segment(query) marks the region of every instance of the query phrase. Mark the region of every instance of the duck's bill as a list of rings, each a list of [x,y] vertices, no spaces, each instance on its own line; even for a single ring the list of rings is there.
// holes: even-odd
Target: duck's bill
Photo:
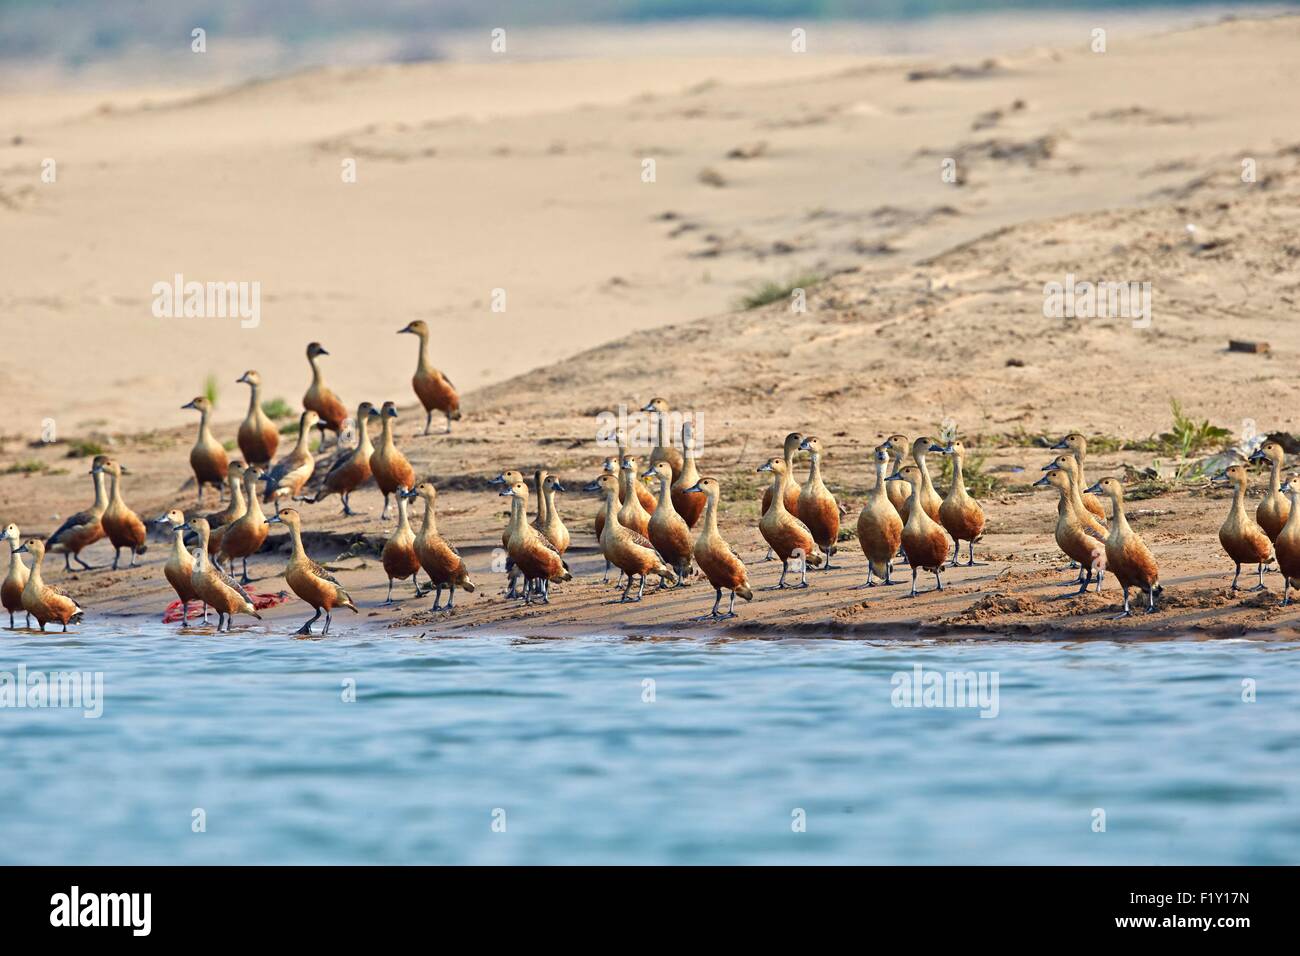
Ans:
[[[1049,447],[1053,450],[1061,450],[1069,448],[1064,438],[1063,438],[1056,443]]]
[[[561,483],[557,481],[552,484],[552,490],[556,492],[566,492],[567,488]]]
[[[1046,487],[1051,486],[1047,476],[1043,476],[1043,477],[1032,483],[1034,487]]]
[[[1041,468],[1041,471],[1046,472],[1060,470],[1060,466],[1055,462],[1051,462]]]
[[[1100,483],[1096,482],[1086,489],[1085,490],[1086,493],[1095,494],[1099,494],[1103,493]]]
[[[765,463],[757,468],[757,472],[770,472],[773,470],[770,463]]]
[[[900,474],[895,474],[886,477],[885,481],[906,481],[905,477]]]
[[[279,514],[275,514],[267,518],[266,520],[268,524],[277,523],[283,523],[283,520]]]
[[[27,544],[23,542],[19,547],[12,549],[12,553],[28,553],[29,549]]]
[[[489,480],[489,485],[498,486],[506,484],[506,479],[503,473]]]
[[[935,443],[931,443],[928,449],[929,452],[940,453],[947,453],[951,451],[951,446],[943,446]]]
[[[699,481],[693,485],[682,490],[686,493],[704,493],[704,489],[701,487]]]
[[[584,486],[582,490],[590,492],[600,490],[600,485],[598,481],[594,481]]]
[[[656,473],[652,470],[640,474],[641,479],[649,479],[655,477]]]

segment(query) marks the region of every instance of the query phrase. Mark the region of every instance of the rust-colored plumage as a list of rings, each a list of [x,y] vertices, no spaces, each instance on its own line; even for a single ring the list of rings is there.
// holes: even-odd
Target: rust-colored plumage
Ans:
[[[22,594],[29,576],[30,572],[18,550],[22,545],[19,528],[11,522],[0,537],[0,542],[6,543],[10,558],[6,575],[0,586],[0,603],[9,614],[9,630],[15,629],[14,617],[15,613],[26,613],[27,624],[30,628],[31,615],[25,611],[22,601]]]
[[[205,485],[215,486],[220,493],[226,479],[228,460],[223,446],[212,434],[209,424],[212,406],[207,398],[200,396],[180,407],[184,409],[193,409],[199,411],[201,417],[196,441],[190,452],[190,463],[196,479],[198,500],[201,504]]]
[[[761,473],[772,473],[772,480],[770,504],[760,519],[759,528],[761,534],[784,567],[776,588],[786,588],[785,580],[793,558],[800,574],[800,583],[791,587],[807,587],[806,568],[820,566],[824,560],[807,525],[786,508],[784,492],[788,475],[785,458],[773,457],[757,469]]]
[[[329,430],[334,431],[337,439],[347,418],[346,407],[335,393],[325,384],[318,361],[319,357],[330,354],[318,342],[311,342],[307,347],[306,353],[312,373],[312,380],[302,400],[303,408],[317,413],[322,431]],[[358,427],[363,427],[359,418]]]
[[[351,516],[357,514],[350,507],[349,494],[371,477],[371,460],[374,448],[369,435],[368,423],[370,417],[377,414],[371,403],[363,401],[358,407],[356,419],[359,439],[358,443],[351,453],[340,456],[324,477],[310,503],[316,503],[333,494],[340,494],[343,505],[343,514]]]
[[[291,539],[291,554],[284,573],[285,580],[293,592],[317,612],[296,633],[310,636],[312,626],[323,612],[327,617],[321,634],[329,634],[332,610],[342,606],[359,614],[355,602],[333,574],[308,557],[302,542],[300,513],[295,509],[284,508],[270,519],[270,523],[283,523],[289,528]]]
[[[832,568],[830,559],[836,550],[840,525],[840,513],[837,501],[827,488],[822,478],[821,462],[823,450],[820,440],[815,436],[806,436],[799,446],[801,451],[807,451],[810,456],[810,470],[808,480],[801,488],[797,505],[797,513],[812,534],[814,540],[826,557],[822,569],[828,570]]]
[[[388,591],[385,604],[392,603],[392,589],[395,580],[411,579],[418,597],[423,594],[418,581],[417,573],[421,567],[415,546],[415,535],[410,526],[408,515],[408,506],[405,488],[399,488],[396,492],[398,503],[398,522],[394,531],[386,541],[381,556],[382,563],[388,578]]]
[[[555,546],[539,531],[526,521],[528,485],[520,479],[499,494],[511,497],[511,514],[508,528],[507,551],[524,578],[523,596],[526,603],[531,604],[535,592],[543,603],[549,603],[549,583],[570,580],[571,574]]]
[[[441,598],[443,589],[448,587],[449,593],[445,610],[454,610],[454,596],[456,588],[460,587],[472,594],[476,589],[469,577],[466,565],[456,549],[440,535],[437,529],[435,511],[437,491],[431,483],[423,482],[406,494],[407,499],[422,498],[425,503],[425,511],[421,527],[415,536],[415,548],[419,562],[434,585],[435,595],[433,610],[442,610]]]
[[[783,447],[783,457],[785,465],[785,476],[783,488],[783,499],[786,511],[795,517],[799,518],[798,505],[801,489],[794,477],[793,466],[794,460],[804,436],[797,432],[792,432],[786,436]],[[760,516],[766,514],[771,504],[773,493],[771,485],[763,490],[760,509]]]
[[[137,514],[126,505],[121,495],[120,484],[122,470],[118,462],[109,459],[96,467],[107,476],[109,483],[109,503],[101,519],[105,533],[116,550],[112,568],[117,570],[121,548],[128,548],[131,555],[129,567],[134,567],[137,555],[145,553],[147,533],[144,523]]]
[[[250,385],[250,402],[248,411],[237,432],[237,441],[245,460],[249,463],[264,469],[271,463],[279,443],[279,431],[262,409],[260,400],[261,378],[257,371],[249,370],[236,382]]]
[[[718,532],[717,513],[720,490],[717,480],[710,477],[703,477],[685,491],[705,498],[704,524],[694,546],[693,557],[715,591],[715,601],[709,618],[729,618],[735,616],[734,603],[736,595],[747,601],[752,601],[753,591],[749,583],[745,566],[739,555]],[[724,589],[731,592],[728,611],[724,614],[718,612]]]
[[[1067,450],[1077,463],[1077,471],[1071,475],[1075,489],[1081,489],[1088,486],[1084,473],[1084,465],[1087,449],[1086,437],[1076,432],[1066,436],[1052,448],[1056,450]],[[1104,526],[1105,522],[1105,511],[1099,499],[1094,494],[1081,494],[1080,498],[1084,508]]]
[[[415,334],[419,339],[419,351],[417,367],[412,380],[413,389],[426,412],[426,424],[423,434],[429,434],[434,410],[443,412],[446,418],[446,432],[450,434],[452,421],[461,419],[459,396],[455,387],[441,371],[433,367],[428,358],[428,345],[430,334],[427,324],[422,320],[414,320],[402,329],[397,334]]]
[[[593,485],[602,495],[605,520],[600,541],[601,550],[608,563],[619,568],[628,578],[619,602],[631,600],[640,601],[643,597],[646,577],[651,574],[658,575],[663,582],[674,583],[677,576],[665,561],[658,555],[649,539],[641,533],[621,524],[618,506],[619,479],[607,474],[601,474]],[[640,586],[636,598],[628,597],[635,576],[640,576]],[[634,466],[635,460],[629,457],[624,460],[624,470],[629,462]],[[624,506],[635,500],[630,496]]]
[[[1135,587],[1147,592],[1149,602],[1148,611],[1155,611],[1155,595],[1161,590],[1157,563],[1142,539],[1128,524],[1124,509],[1123,486],[1117,479],[1108,477],[1100,480],[1087,491],[1103,495],[1111,500],[1113,511],[1106,543],[1107,568],[1117,580],[1123,590],[1124,608],[1120,618],[1131,615],[1128,591]]]
[[[1288,520],[1290,512],[1290,500],[1281,490],[1281,473],[1285,460],[1285,452],[1278,442],[1268,441],[1251,456],[1251,461],[1261,461],[1267,463],[1269,470],[1269,485],[1268,490],[1256,509],[1256,521],[1271,540],[1275,541]]]
[[[672,500],[674,508],[691,529],[695,528],[707,505],[706,495],[689,491],[699,480],[696,455],[695,431],[692,423],[685,422],[682,433],[684,451],[682,468],[672,487]]]
[[[260,551],[269,533],[269,524],[261,508],[256,486],[262,472],[250,465],[244,472],[245,494],[247,509],[243,515],[226,526],[220,544],[219,557],[228,560],[232,575],[234,558],[242,559],[241,584],[247,584],[251,580],[248,574],[248,557]]]
[[[1227,516],[1219,531],[1219,540],[1225,551],[1235,564],[1235,571],[1230,589],[1237,590],[1242,564],[1256,563],[1259,580],[1257,586],[1250,590],[1265,590],[1264,569],[1272,554],[1272,543],[1265,532],[1246,510],[1244,500],[1248,477],[1245,466],[1233,464],[1215,479],[1225,481],[1233,487],[1233,499]]]
[[[954,440],[940,450],[953,459],[952,486],[939,507],[939,520],[954,542],[953,567],[958,564],[961,541],[968,541],[968,560],[965,566],[973,566],[975,562],[973,554],[974,543],[983,534],[986,518],[983,510],[977,501],[969,495],[965,486],[963,473],[964,447],[962,443]]]
[[[392,424],[398,416],[394,402],[385,401],[379,414],[382,421],[381,437],[370,458],[370,471],[384,497],[384,503],[381,520],[387,519],[391,496],[402,490],[408,489],[416,483],[414,470],[405,456],[395,445]]]
[[[180,623],[182,628],[188,624],[188,603],[202,600],[194,586],[193,575],[194,561],[184,543],[186,518],[180,510],[172,509],[156,521],[173,531],[173,547],[163,567],[164,576],[175,592],[182,605]],[[203,610],[205,624],[207,619],[207,607],[204,603]]]
[[[908,516],[902,530],[902,547],[912,572],[912,587],[909,596],[916,596],[918,571],[922,569],[936,576],[936,590],[942,590],[941,572],[945,564],[947,555],[947,539],[943,527],[932,517],[920,498],[926,485],[926,475],[919,465],[907,465],[886,481],[906,481],[911,489],[907,508]]]
[[[874,587],[873,575],[880,577],[884,585],[892,584],[892,561],[901,543],[903,522],[888,495],[889,484],[886,473],[890,460],[889,450],[883,445],[876,448],[873,453],[876,481],[857,519],[857,539],[867,561],[868,569],[865,587]]]
[[[306,484],[314,472],[315,464],[309,445],[310,432],[320,418],[316,412],[307,409],[300,417],[297,439],[294,448],[264,475],[265,487],[263,501],[267,503],[274,502],[277,512],[283,499],[295,500],[301,495]]]
[[[690,570],[694,545],[694,539],[690,528],[682,517],[677,514],[672,499],[672,470],[668,461],[662,459],[652,465],[643,477],[658,479],[659,491],[657,507],[648,524],[648,537],[656,551],[674,570],[679,587]]]
[[[17,549],[19,553],[31,553],[33,565],[29,573],[22,592],[23,609],[38,621],[42,633],[47,623],[59,623],[66,633],[68,623],[80,623],[84,613],[77,603],[62,589],[45,584],[42,575],[42,566],[45,554],[44,542],[34,537]]]
[[[72,571],[71,560],[75,559],[83,569],[89,570],[94,567],[80,558],[80,552],[106,535],[102,525],[102,516],[108,506],[107,479],[99,466],[110,459],[104,455],[97,455],[93,461],[91,474],[94,490],[94,501],[90,509],[77,513],[68,518],[45,542],[47,553],[63,553],[65,558],[65,570]]]
[[[1035,484],[1039,486],[1055,488],[1059,493],[1057,522],[1054,532],[1055,540],[1063,552],[1083,569],[1078,593],[1083,594],[1096,574],[1096,590],[1100,593],[1106,563],[1105,530],[1099,528],[1094,516],[1081,503],[1073,476],[1073,471],[1053,464],[1045,469],[1045,474]],[[1075,460],[1069,455],[1061,457],[1077,467]]]
[[[652,414],[652,420],[656,430],[656,443],[651,452],[648,463],[651,467],[661,461],[669,463],[674,483],[680,476],[685,462],[682,453],[672,446],[668,428],[668,417],[670,409],[665,399],[657,397],[651,400],[641,411]]]

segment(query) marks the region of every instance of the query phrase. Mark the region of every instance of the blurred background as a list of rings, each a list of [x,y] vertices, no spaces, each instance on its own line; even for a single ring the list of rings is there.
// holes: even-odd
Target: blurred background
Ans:
[[[1141,30],[1199,22],[1225,15],[1266,13],[1295,8],[1296,2],[1267,4],[1212,0],[1131,3],[1123,0],[667,0],[340,0],[0,0],[0,82],[9,90],[57,86],[92,87],[236,81],[314,66],[481,59],[491,56],[488,31],[499,26],[507,30],[507,56],[515,59],[676,54],[749,55],[768,52],[787,35],[772,31],[773,21],[809,29],[809,52],[876,55],[966,52],[1028,44],[1061,45],[1090,23]],[[206,29],[212,57],[190,57],[191,31]]]

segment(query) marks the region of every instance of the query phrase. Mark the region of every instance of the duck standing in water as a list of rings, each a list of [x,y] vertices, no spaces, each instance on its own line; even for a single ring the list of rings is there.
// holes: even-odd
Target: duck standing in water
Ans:
[[[382,421],[381,437],[370,458],[370,470],[385,498],[380,520],[387,520],[391,495],[415,485],[415,473],[407,458],[395,445],[392,423],[399,415],[392,401],[384,401],[380,414]]]
[[[648,537],[656,551],[674,570],[677,580],[677,586],[682,586],[691,566],[694,542],[691,530],[683,518],[677,514],[672,499],[672,473],[669,461],[662,459],[652,465],[643,477],[656,477],[659,482],[659,493],[657,506],[648,523]]]
[[[1256,521],[1246,510],[1244,501],[1248,477],[1246,468],[1242,465],[1232,465],[1214,477],[1213,483],[1231,485],[1233,489],[1233,499],[1227,516],[1219,531],[1219,540],[1224,550],[1235,563],[1235,570],[1230,589],[1237,590],[1242,564],[1256,563],[1258,567],[1258,584],[1251,591],[1265,590],[1264,577],[1265,567],[1270,561],[1273,548],[1267,535]]]
[[[526,522],[528,487],[521,479],[501,491],[500,496],[511,496],[511,513],[508,528],[507,551],[524,577],[523,595],[526,604],[531,604],[534,591],[539,595],[542,603],[549,604],[549,583],[571,580],[571,573],[553,544],[540,531]]]
[[[1155,612],[1155,595],[1163,590],[1159,582],[1159,571],[1155,560],[1142,539],[1128,524],[1124,509],[1122,484],[1115,478],[1108,477],[1102,479],[1086,490],[1091,493],[1105,496],[1111,500],[1113,509],[1106,545],[1107,567],[1118,581],[1123,591],[1123,611],[1116,619],[1130,616],[1129,589],[1135,587],[1147,592],[1149,604],[1148,612]]]
[[[409,524],[407,496],[407,489],[399,488],[396,492],[398,504],[398,521],[397,526],[384,545],[381,558],[383,566],[388,578],[388,591],[384,605],[392,604],[392,592],[394,581],[410,578],[414,585],[417,598],[424,595],[418,580],[418,574],[420,563],[415,547],[415,536]]]
[[[746,567],[738,554],[720,535],[717,523],[717,515],[720,487],[716,479],[703,476],[687,492],[705,497],[704,525],[694,545],[693,554],[696,562],[716,592],[715,602],[709,616],[710,620],[735,617],[734,602],[737,595],[748,602],[753,600],[753,590],[748,581]],[[728,611],[724,614],[718,612],[724,589],[731,592]]]
[[[1288,498],[1281,490],[1281,473],[1285,459],[1285,452],[1280,444],[1269,440],[1251,455],[1249,461],[1253,462],[1262,461],[1269,465],[1269,489],[1256,509],[1256,521],[1272,541],[1276,542],[1277,538],[1288,519],[1291,506]]]
[[[1097,531],[1094,517],[1076,500],[1078,493],[1071,472],[1052,464],[1044,468],[1045,473],[1034,486],[1055,488],[1059,493],[1057,522],[1054,534],[1056,542],[1063,552],[1083,569],[1079,594],[1085,593],[1095,573],[1097,593],[1100,593],[1106,563],[1105,530]]]
[[[263,498],[264,503],[273,503],[278,514],[282,499],[297,500],[315,470],[315,462],[309,447],[310,431],[320,419],[316,412],[307,409],[300,417],[297,439],[294,448],[264,475],[265,486]]]
[[[232,522],[224,529],[218,554],[228,561],[230,575],[234,574],[234,559],[239,558],[242,562],[241,584],[251,583],[247,562],[248,557],[259,552],[264,544],[269,533],[269,524],[261,508],[257,492],[257,482],[262,473],[259,469],[251,466],[245,469],[244,475],[247,510],[242,516]]]
[[[781,589],[787,587],[785,581],[792,557],[798,562],[801,583],[790,587],[807,588],[807,566],[819,567],[824,560],[807,525],[788,510],[786,503],[786,481],[788,476],[785,458],[773,457],[758,468],[758,473],[772,473],[770,502],[759,523],[760,532],[777,558],[781,560],[783,568],[778,584],[769,589]]]
[[[807,436],[802,440],[799,449],[810,453],[810,468],[808,480],[802,487],[797,502],[797,514],[809,529],[815,541],[826,558],[822,570],[832,570],[831,557],[836,552],[840,523],[840,513],[838,504],[823,482],[821,471],[822,446],[817,436]]]
[[[885,481],[906,481],[912,489],[906,506],[908,516],[902,530],[901,542],[904,553],[912,572],[912,584],[909,598],[917,595],[917,580],[918,568],[936,575],[936,590],[942,591],[941,572],[946,564],[947,554],[947,539],[944,529],[929,513],[923,504],[922,495],[926,485],[926,475],[918,465],[907,465],[896,474],[889,476]]]
[[[316,503],[333,494],[340,494],[343,507],[343,515],[352,516],[358,514],[350,508],[349,497],[352,492],[371,477],[371,460],[374,448],[369,435],[368,419],[376,413],[371,402],[362,402],[358,407],[356,420],[359,438],[358,443],[351,453],[339,457],[330,468],[309,503]]]
[[[419,353],[416,371],[412,380],[414,390],[426,412],[425,436],[430,433],[432,415],[435,410],[443,412],[446,417],[446,433],[450,434],[452,421],[461,419],[460,405],[458,394],[449,379],[429,362],[427,348],[430,334],[427,324],[421,320],[414,320],[396,334],[415,334],[419,339]]]
[[[940,522],[954,541],[953,567],[958,567],[961,541],[968,541],[968,560],[964,566],[974,566],[973,544],[983,533],[986,519],[983,510],[977,501],[969,495],[964,485],[963,471],[964,447],[961,442],[955,440],[944,446],[932,445],[929,450],[951,456],[953,463],[952,485],[947,495],[942,501],[939,511]]]
[[[312,373],[312,380],[302,400],[303,408],[317,413],[322,434],[322,448],[324,444],[324,437],[327,430],[335,432],[335,444],[337,445],[346,417],[346,407],[339,398],[324,382],[318,359],[329,354],[318,342],[311,342],[307,347],[306,354]],[[361,429],[363,420],[359,417],[357,424]]]
[[[706,496],[688,491],[699,481],[694,425],[690,422],[685,422],[682,429],[683,451],[683,464],[679,475],[675,479],[672,486],[672,503],[677,512],[692,530],[695,527],[703,513],[707,504]]]
[[[222,539],[227,527],[247,513],[247,504],[244,491],[244,464],[236,459],[230,463],[227,473],[227,482],[229,489],[229,502],[226,508],[203,516],[208,523],[211,530],[209,542],[209,554],[215,556],[219,552]]]
[[[188,606],[190,602],[203,600],[195,589],[193,579],[194,561],[184,542],[186,519],[181,511],[173,509],[157,519],[157,523],[165,525],[174,532],[173,549],[163,567],[164,576],[175,592],[182,604],[180,622],[182,629],[188,625]],[[208,606],[203,603],[203,623],[207,623]]]
[[[660,461],[668,462],[674,483],[681,474],[684,463],[683,454],[672,446],[666,423],[670,409],[665,399],[656,397],[643,407],[642,412],[652,413],[656,431],[656,443],[651,452],[648,463],[651,467]]]
[[[248,412],[237,432],[237,441],[245,460],[249,463],[263,469],[271,463],[279,443],[279,431],[262,409],[260,400],[261,378],[256,370],[248,370],[236,382],[250,385],[250,402]]]
[[[654,549],[653,544],[645,535],[621,524],[617,507],[619,480],[608,474],[601,474],[588,490],[599,491],[603,497],[605,520],[600,541],[601,550],[608,562],[617,567],[628,577],[619,602],[642,600],[647,574],[657,574],[663,583],[676,583],[675,573]],[[628,598],[634,578],[640,575],[639,592],[635,598]],[[624,463],[635,461],[629,457]],[[629,502],[636,499],[630,495]]]
[[[436,490],[430,482],[423,482],[404,495],[409,500],[418,497],[424,498],[425,508],[422,526],[415,537],[414,546],[420,563],[436,589],[433,611],[442,610],[441,599],[444,587],[450,588],[445,610],[453,611],[455,590],[458,586],[472,594],[476,588],[470,579],[464,562],[457,551],[437,531],[435,513]]]
[[[202,504],[204,485],[216,486],[220,497],[224,487],[228,465],[227,455],[223,446],[212,434],[209,424],[213,404],[200,395],[180,408],[198,410],[201,416],[196,441],[190,452],[190,463],[196,479],[198,503]]]
[[[218,613],[217,632],[229,631],[235,613],[243,613],[261,619],[251,598],[242,586],[210,559],[208,552],[210,528],[206,520],[200,517],[190,519],[180,527],[183,532],[193,532],[198,535],[199,545],[192,551],[193,567],[191,578],[193,589],[203,603]]]
[[[315,614],[296,633],[300,635],[311,635],[311,628],[324,612],[326,619],[321,635],[327,635],[331,624],[331,611],[342,606],[359,614],[358,607],[345,589],[331,573],[308,557],[302,542],[300,513],[295,509],[285,508],[270,519],[270,523],[283,523],[289,528],[292,550],[283,576],[293,592],[315,610]]]
[[[82,569],[89,570],[94,568],[78,556],[82,550],[105,536],[102,524],[102,517],[108,505],[106,477],[99,466],[110,459],[104,455],[98,455],[93,459],[91,475],[94,489],[94,501],[90,509],[79,512],[68,518],[46,541],[47,552],[53,554],[63,553],[65,560],[65,571],[72,572],[71,559],[75,559]]]
[[[873,453],[876,481],[857,519],[857,538],[868,564],[866,583],[858,587],[874,587],[873,574],[881,578],[884,585],[892,585],[892,559],[898,552],[902,538],[903,522],[889,497],[886,471],[890,461],[890,452],[884,444],[876,448]]]
[[[129,567],[135,567],[137,555],[145,553],[147,532],[145,525],[138,515],[124,503],[120,489],[121,465],[110,459],[95,466],[109,477],[109,503],[101,519],[106,534],[115,549],[115,554],[112,569],[117,571],[121,548],[128,548],[131,556]]]
[[[5,577],[0,586],[0,603],[9,614],[10,621],[9,630],[15,630],[14,614],[26,611],[22,601],[22,593],[30,573],[19,552],[21,541],[19,528],[11,523],[6,528],[0,539],[9,542],[10,563]],[[31,612],[26,612],[26,624],[30,629],[31,623]]]
[[[33,563],[22,592],[23,609],[32,617],[36,618],[43,633],[47,623],[60,623],[65,633],[69,623],[80,623],[85,613],[74,600],[61,589],[45,584],[42,577],[42,565],[45,554],[44,542],[34,537],[17,549],[16,554],[28,553],[32,555]]]
[[[1067,450],[1077,464],[1077,471],[1071,476],[1077,489],[1081,489],[1088,486],[1084,471],[1084,465],[1087,449],[1087,439],[1081,434],[1076,432],[1066,436],[1052,447],[1053,450]],[[1105,526],[1105,511],[1100,501],[1094,494],[1081,495],[1081,499],[1086,510]]]

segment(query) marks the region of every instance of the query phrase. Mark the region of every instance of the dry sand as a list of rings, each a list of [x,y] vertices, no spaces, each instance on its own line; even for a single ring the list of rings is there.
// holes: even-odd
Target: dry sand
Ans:
[[[199,96],[114,97],[109,111],[66,97],[57,111],[14,97],[0,170],[1,388],[8,434],[0,462],[38,462],[45,472],[0,475],[0,518],[39,534],[89,499],[85,460],[67,458],[67,444],[28,447],[50,417],[64,440],[107,433],[132,470],[127,501],[150,518],[181,500],[193,427],[180,407],[211,373],[221,383],[221,438],[231,438],[247,397],[233,379],[258,366],[272,395],[297,403],[308,380],[301,347],[313,337],[329,345],[328,377],[347,402],[393,398],[409,406],[413,342],[392,332],[417,317],[439,330],[434,358],[462,388],[465,417],[452,436],[416,437],[423,416],[409,409],[399,423],[400,446],[440,486],[440,529],[463,551],[481,588],[452,616],[429,614],[427,598],[379,610],[384,578],[372,554],[339,563],[367,618],[448,634],[471,626],[512,633],[718,633],[689,619],[708,610],[713,593],[702,583],[619,607],[589,533],[595,498],[573,491],[564,502],[577,581],[556,590],[551,608],[526,610],[500,599],[503,576],[490,570],[505,511],[485,481],[503,467],[549,467],[576,490],[599,469],[596,413],[661,395],[708,422],[701,466],[727,485],[723,527],[761,589],[780,568],[761,561],[755,468],[792,428],[824,438],[828,485],[856,513],[871,482],[866,454],[887,433],[933,434],[948,420],[996,473],[980,567],[951,572],[946,590],[907,600],[905,586],[858,591],[864,563],[852,540],[842,544],[843,570],[814,575],[807,593],[759,593],[727,633],[940,636],[1294,635],[1297,612],[1273,608],[1278,595],[1229,595],[1230,564],[1216,542],[1227,498],[1194,483],[1133,504],[1129,515],[1160,561],[1166,591],[1159,612],[1112,624],[1119,590],[1071,598],[1052,537],[1055,499],[1024,489],[1051,455],[1034,441],[1072,431],[1134,441],[1168,428],[1170,399],[1235,431],[1249,418],[1262,430],[1297,431],[1294,318],[1300,287],[1300,135],[1293,126],[1300,19],[1290,18],[1110,40],[1108,52],[1038,50],[949,63],[776,57],[744,61],[425,65],[311,73]],[[178,271],[190,278],[262,281],[262,325],[152,317],[149,286]],[[158,614],[168,597],[159,541],[133,572],[50,573],[94,614]],[[1152,320],[1043,318],[1043,284],[1078,278],[1152,283]],[[334,501],[304,508],[319,558],[332,558],[360,535],[383,535],[374,491],[353,496],[370,513],[344,520]],[[753,311],[728,311],[748,283],[823,272],[800,315],[783,300]],[[1090,476],[1152,465],[1152,452],[1094,454]],[[255,559],[258,590],[279,590],[282,552]],[[1228,338],[1270,341],[1268,356],[1227,354]],[[31,181],[44,155],[60,157],[57,185]],[[338,162],[357,156],[361,181],[342,185]],[[308,616],[296,601],[272,613],[284,625]],[[942,159],[955,157],[963,184],[941,180]],[[641,158],[657,157],[657,182],[640,182]],[[489,311],[490,290],[507,289],[507,313]],[[732,148],[762,143],[755,158],[727,159]],[[1242,182],[1242,159],[1255,160],[1256,182]]]

